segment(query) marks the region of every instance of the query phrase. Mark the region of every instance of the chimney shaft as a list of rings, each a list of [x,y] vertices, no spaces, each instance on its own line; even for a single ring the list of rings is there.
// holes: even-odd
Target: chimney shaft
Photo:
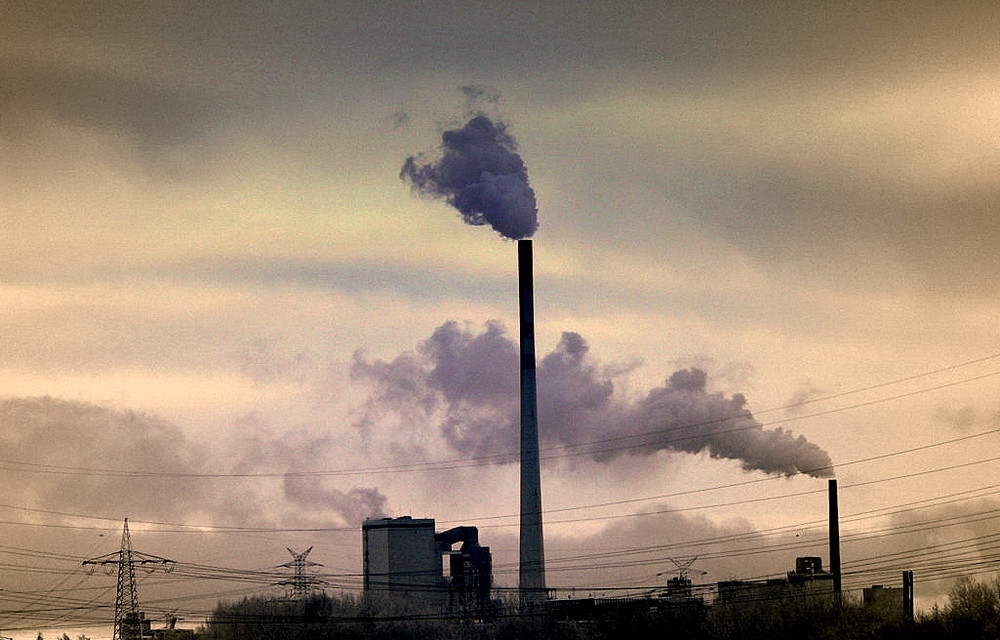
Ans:
[[[520,385],[521,397],[520,442],[521,451],[520,460],[520,495],[519,586],[522,603],[542,602],[546,598],[538,437],[534,329],[533,290],[533,253],[531,240],[518,240],[519,301],[520,319]]]
[[[830,570],[833,575],[833,584],[834,592],[839,594],[842,589],[842,581],[840,547],[839,513],[837,487],[837,483],[836,479],[830,479],[828,484],[829,488],[829,542]]]
[[[902,572],[903,596],[903,608],[906,619],[912,623],[914,620],[914,582],[913,571],[907,570]]]

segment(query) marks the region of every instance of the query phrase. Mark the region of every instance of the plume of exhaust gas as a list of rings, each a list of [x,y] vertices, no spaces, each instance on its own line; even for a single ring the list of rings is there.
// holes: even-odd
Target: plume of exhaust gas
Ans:
[[[325,487],[319,479],[288,474],[284,477],[283,488],[285,497],[302,508],[337,514],[347,526],[360,526],[366,519],[385,517],[388,499],[377,488],[355,487],[346,492],[330,487]]]
[[[191,439],[180,427],[151,414],[119,410],[91,403],[47,397],[0,397],[0,445],[5,457],[39,469],[55,466],[75,466],[151,473],[145,478],[95,471],[83,477],[70,473],[35,473],[28,482],[23,470],[15,468],[0,469],[6,500],[13,504],[30,505],[52,511],[116,517],[124,513],[154,513],[163,518],[204,521],[209,513],[214,524],[274,523],[285,513],[299,513],[311,506],[315,511],[314,521],[332,517],[349,524],[358,524],[371,514],[382,515],[388,500],[377,488],[353,487],[340,490],[327,485],[323,479],[289,475],[283,486],[284,501],[276,501],[267,483],[244,483],[235,492],[197,478],[198,474],[279,471],[288,472],[325,465],[330,435],[302,430],[273,432],[253,420],[241,421],[240,437],[210,446]]]
[[[708,375],[697,367],[676,371],[661,385],[635,400],[615,391],[615,379],[624,374],[620,369],[601,367],[589,357],[587,343],[580,334],[566,332],[555,349],[540,360],[538,368],[538,412],[542,445],[579,447],[590,442],[584,449],[592,460],[608,464],[625,455],[650,455],[663,450],[697,453],[704,452],[713,457],[738,460],[745,469],[788,475],[803,473],[818,477],[832,476],[831,458],[822,448],[781,428],[766,429],[752,417],[741,394],[727,395],[708,391]],[[391,415],[399,428],[412,432],[433,423],[450,447],[466,456],[501,456],[518,450],[519,418],[518,348],[500,323],[490,321],[480,333],[447,321],[416,347],[391,360],[371,360],[356,352],[351,371],[353,381],[368,385],[368,395],[357,424],[368,428]]]
[[[460,212],[466,223],[474,225],[489,225],[504,237],[517,240],[531,237],[538,228],[535,194],[529,184],[526,166],[516,151],[518,145],[504,123],[495,121],[482,114],[476,114],[463,127],[443,132],[439,158],[429,160],[422,156],[410,156],[404,161],[399,178],[410,183],[414,191],[425,196],[442,199]]]

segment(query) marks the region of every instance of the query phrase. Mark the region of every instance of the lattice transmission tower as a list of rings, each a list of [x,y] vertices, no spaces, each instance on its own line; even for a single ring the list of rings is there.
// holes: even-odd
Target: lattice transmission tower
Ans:
[[[290,568],[294,570],[294,576],[290,579],[281,581],[275,584],[283,586],[289,586],[289,598],[296,600],[302,600],[308,597],[314,587],[325,582],[306,573],[306,567],[322,566],[322,564],[306,560],[308,555],[314,547],[310,547],[302,553],[298,553],[287,546],[286,548],[292,556],[293,560],[278,566],[285,568]]]
[[[139,609],[136,581],[136,565],[147,568],[166,567],[168,571],[172,569],[173,561],[161,557],[135,551],[132,549],[127,517],[124,522],[123,532],[119,551],[83,561],[82,565],[103,566],[109,574],[117,567],[117,588],[116,592],[113,640],[142,640],[144,616]]]

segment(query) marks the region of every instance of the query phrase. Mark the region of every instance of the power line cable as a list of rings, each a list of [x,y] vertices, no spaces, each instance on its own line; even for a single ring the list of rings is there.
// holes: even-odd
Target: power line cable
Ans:
[[[42,464],[0,458],[0,465],[9,465],[8,470],[42,473],[77,475],[91,475],[107,477],[175,478],[260,478],[359,475],[447,470],[495,464],[515,462],[519,459],[519,452],[509,452],[500,454],[376,467],[362,467],[343,469],[304,471],[226,473],[143,471]],[[665,434],[680,430],[714,425],[734,420],[751,419],[751,412],[744,412],[733,416],[672,426],[635,434],[626,434],[579,443],[566,444],[555,447],[542,447],[541,452],[558,452],[541,456],[545,460],[615,452],[658,444],[670,444],[701,436],[688,436],[660,441],[610,448],[572,452],[566,449],[578,449],[602,444]],[[787,423],[864,407],[931,392],[1000,375],[999,370],[921,389],[804,415],[794,416],[762,423],[755,421],[750,426],[733,429],[734,432]],[[910,376],[808,400],[757,411],[756,415],[791,409],[894,385],[999,358],[1000,354],[994,354]]]

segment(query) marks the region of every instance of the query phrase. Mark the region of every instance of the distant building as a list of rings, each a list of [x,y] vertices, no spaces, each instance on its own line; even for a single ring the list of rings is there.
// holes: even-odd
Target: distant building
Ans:
[[[888,611],[903,611],[904,597],[904,590],[901,588],[885,587],[881,585],[873,585],[872,587],[863,589],[863,605],[867,607],[871,607]]]
[[[716,604],[732,604],[770,601],[782,599],[789,595],[788,582],[784,579],[769,579],[765,580],[743,581],[722,581],[717,584]]]
[[[384,593],[416,599],[437,600],[444,594],[441,557],[437,549],[433,519],[414,519],[408,516],[396,518],[369,519],[365,521],[362,528],[363,536],[364,590],[368,593]]]
[[[663,600],[672,604],[703,604],[705,598],[694,595],[694,587],[691,579],[685,575],[679,575],[668,579],[665,590],[659,597]]]
[[[154,640],[194,640],[195,636],[195,631],[191,629],[180,629],[175,626],[180,619],[173,613],[167,613],[165,617],[166,627],[157,629],[150,629],[148,637]]]
[[[782,578],[752,581],[726,581],[717,584],[716,604],[727,604],[768,601],[794,597],[833,594],[833,575],[823,570],[821,557],[798,557],[795,570],[787,573],[786,578]]]
[[[479,546],[477,527],[462,526],[436,534],[434,519],[415,519],[406,516],[397,518],[366,519],[362,528],[363,535],[364,589],[367,594],[384,594],[436,606],[469,609],[489,606],[492,586],[492,558],[489,547]],[[444,556],[448,557],[449,577],[445,577],[442,565]],[[452,548],[461,542],[459,549]]]
[[[150,635],[151,624],[151,620],[146,618],[144,612],[138,611],[125,614],[122,618],[119,637],[123,640],[139,640]]]
[[[151,629],[149,637],[153,640],[193,640],[195,637],[195,631],[191,629],[162,628],[160,629]]]
[[[489,547],[480,546],[478,540],[478,528],[469,526],[460,526],[434,535],[439,553],[449,557],[449,568],[450,580],[449,585],[450,607],[467,609],[474,608],[481,609],[491,605],[492,577],[492,558]],[[457,550],[451,549],[457,542],[462,544]]]

